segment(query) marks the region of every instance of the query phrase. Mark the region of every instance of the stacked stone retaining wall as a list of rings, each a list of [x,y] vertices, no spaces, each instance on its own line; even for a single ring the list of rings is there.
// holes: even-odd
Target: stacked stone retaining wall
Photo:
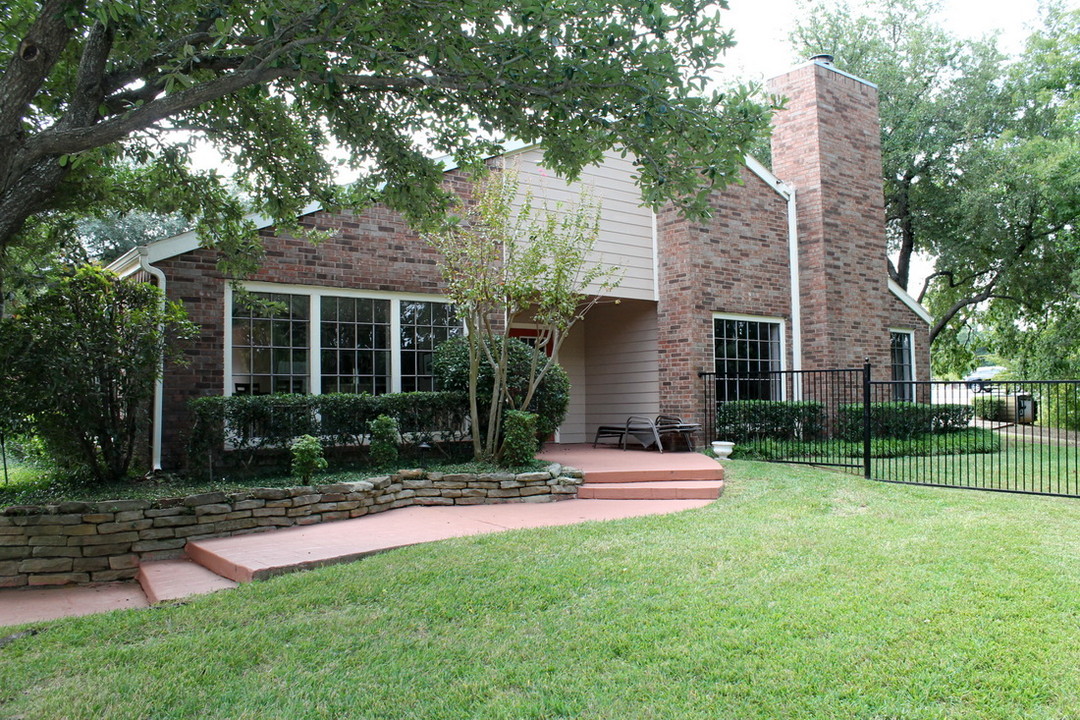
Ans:
[[[117,500],[88,503],[68,502],[44,506],[10,506],[0,514],[0,587],[43,586],[133,579],[141,561],[181,556],[188,541],[359,517],[373,513],[414,505],[468,505],[513,502],[546,502],[575,497],[583,473],[554,464],[545,471],[527,473],[447,474],[413,469],[357,482],[283,488],[257,488],[231,493],[216,492],[156,500]]]

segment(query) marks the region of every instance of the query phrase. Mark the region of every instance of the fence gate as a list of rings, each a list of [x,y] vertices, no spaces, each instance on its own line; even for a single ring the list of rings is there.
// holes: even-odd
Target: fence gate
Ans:
[[[704,372],[707,437],[736,442],[738,457],[776,462],[819,465],[861,472],[865,477],[879,481],[1036,494],[1080,497],[1080,381],[925,382],[873,380],[869,363],[861,369],[763,372],[729,377]]]

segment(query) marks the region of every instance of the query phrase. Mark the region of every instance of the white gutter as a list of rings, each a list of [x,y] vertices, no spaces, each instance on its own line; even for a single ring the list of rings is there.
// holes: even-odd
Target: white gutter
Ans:
[[[152,442],[151,456],[152,471],[157,472],[161,471],[162,445],[163,401],[164,353],[161,359],[155,384],[152,412]],[[146,246],[138,247],[140,268],[154,277],[157,281],[161,294],[161,310],[163,315],[167,301],[165,294],[166,290],[166,276],[160,269],[152,266],[148,260],[149,252]],[[164,325],[159,325],[159,330],[164,340]]]
[[[799,372],[802,368],[801,305],[799,259],[796,194],[795,189],[787,185],[759,162],[748,154],[745,158],[745,165],[787,201],[788,207],[789,277],[791,300],[792,348],[792,370]],[[801,399],[801,394],[796,375],[795,399]]]

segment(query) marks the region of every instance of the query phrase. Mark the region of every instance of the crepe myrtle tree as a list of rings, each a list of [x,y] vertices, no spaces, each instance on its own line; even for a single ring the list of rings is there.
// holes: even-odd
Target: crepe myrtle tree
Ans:
[[[478,459],[500,460],[502,452],[502,424],[505,410],[528,411],[538,388],[557,365],[555,358],[572,327],[609,291],[618,286],[618,271],[588,258],[599,233],[599,206],[585,191],[577,203],[548,206],[528,192],[520,192],[515,168],[502,167],[475,180],[471,201],[460,203],[458,215],[452,216],[441,230],[424,235],[426,240],[443,255],[439,266],[446,284],[446,294],[465,323],[468,352],[468,386],[474,455]],[[511,358],[510,328],[525,321],[536,328],[536,340],[523,378],[510,378],[510,367],[520,365]],[[479,404],[481,364],[490,368],[492,379],[486,417],[481,418]]]
[[[769,110],[749,87],[708,91],[707,78],[734,37],[719,24],[725,0],[386,0],[377,3],[298,0],[145,0],[135,3],[106,0],[8,0],[0,8],[0,264],[15,247],[69,235],[80,219],[139,209],[192,219],[203,243],[223,250],[224,270],[240,274],[255,269],[261,250],[249,213],[255,212],[290,227],[308,203],[359,208],[380,200],[415,221],[438,217],[450,202],[435,155],[450,155],[463,168],[473,168],[500,150],[500,138],[543,143],[545,164],[569,178],[616,146],[633,158],[646,202],[673,202],[691,213],[705,213],[708,187],[736,181],[745,148],[767,128]],[[202,141],[212,144],[235,172],[228,181],[214,171],[192,169],[192,151]],[[344,188],[334,183],[338,164],[360,172],[360,179]]]

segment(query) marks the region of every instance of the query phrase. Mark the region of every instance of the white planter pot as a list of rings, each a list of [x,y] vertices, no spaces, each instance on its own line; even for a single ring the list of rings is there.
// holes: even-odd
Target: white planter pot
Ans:
[[[727,441],[713,441],[711,445],[713,452],[721,459],[729,457],[733,449],[735,443]]]

